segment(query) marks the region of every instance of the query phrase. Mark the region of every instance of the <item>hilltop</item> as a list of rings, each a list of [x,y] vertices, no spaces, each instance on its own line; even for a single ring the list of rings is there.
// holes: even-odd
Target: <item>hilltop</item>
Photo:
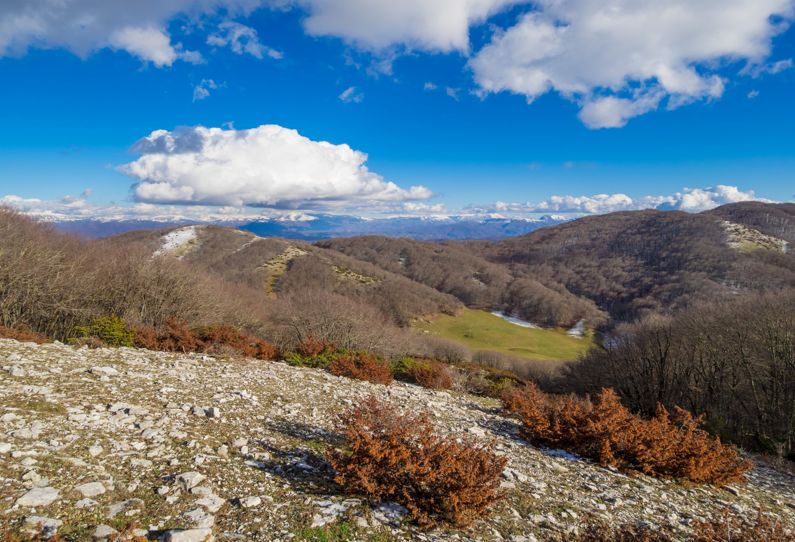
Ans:
[[[319,370],[294,368],[284,363],[127,349],[78,349],[60,344],[38,345],[0,339],[0,518],[9,526],[41,522],[73,541],[132,526],[140,534],[155,538],[171,530],[171,540],[316,540],[323,528],[349,534],[336,540],[509,540],[515,542],[557,540],[592,515],[612,523],[638,522],[669,529],[684,538],[691,523],[728,508],[751,519],[758,509],[776,514],[789,528],[795,526],[795,477],[759,465],[749,473],[747,485],[720,489],[620,473],[564,453],[534,448],[517,437],[517,423],[501,414],[497,401],[457,392],[433,391],[402,383],[384,386],[332,376]],[[332,426],[333,414],[371,393],[411,409],[429,408],[438,431],[482,440],[495,439],[497,451],[509,459],[501,481],[505,496],[492,515],[465,531],[435,530],[423,533],[407,521],[400,506],[342,495],[332,482],[322,452],[339,443]]]

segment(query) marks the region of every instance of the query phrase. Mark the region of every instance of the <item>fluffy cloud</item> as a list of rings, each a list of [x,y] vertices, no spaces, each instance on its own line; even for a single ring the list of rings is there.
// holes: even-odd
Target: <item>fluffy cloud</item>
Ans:
[[[0,4],[0,56],[24,54],[29,48],[65,48],[82,57],[106,47],[124,50],[159,67],[172,65],[178,59],[194,62],[201,61],[199,53],[184,50],[180,43],[173,43],[167,31],[168,23],[181,14],[191,19],[213,13],[222,8],[231,14],[246,13],[263,4],[261,0],[33,0],[3,0]]]
[[[426,188],[418,185],[405,190],[366,168],[367,155],[347,146],[309,140],[296,131],[273,125],[264,125],[248,130],[241,130],[199,127],[185,128],[174,131],[158,130],[138,142],[133,149],[142,155],[137,160],[118,168],[138,181],[133,188],[134,197],[140,202],[269,207],[280,208],[353,208],[376,202],[399,203],[430,198],[433,194]]]
[[[235,54],[249,54],[261,60],[265,55],[278,60],[283,58],[283,53],[279,51],[264,45],[259,41],[258,35],[255,29],[237,22],[231,21],[225,21],[220,24],[217,33],[209,36],[207,40],[208,44],[220,47],[229,47]]]
[[[554,196],[539,202],[515,203],[498,202],[491,206],[479,210],[486,212],[491,212],[515,214],[544,213],[583,214],[602,214],[611,212],[648,209],[669,210],[678,210],[690,212],[700,212],[726,204],[753,200],[770,202],[763,198],[758,198],[753,191],[742,191],[737,186],[718,185],[710,188],[687,188],[670,196],[648,196],[633,198],[625,194],[599,194],[588,196]]]
[[[747,66],[761,66],[770,53],[772,38],[785,28],[783,21],[793,17],[793,0],[603,0],[536,0],[537,10],[524,14],[515,26],[500,32],[469,62],[477,82],[484,93],[506,91],[524,95],[529,102],[552,90],[581,104],[580,118],[591,128],[623,126],[631,118],[655,109],[664,101],[672,108],[697,100],[718,98],[722,95],[725,83],[718,69],[742,60]],[[787,68],[787,61],[767,67],[768,74]]]
[[[86,220],[114,221],[143,220],[161,222],[178,222],[182,221],[205,222],[243,222],[260,220],[295,221],[309,221],[317,219],[313,215],[298,211],[271,209],[254,209],[242,207],[222,206],[208,206],[194,205],[188,206],[139,203],[132,205],[109,204],[105,205],[92,205],[87,200],[89,193],[84,192],[80,197],[66,196],[58,200],[46,200],[9,195],[0,197],[0,205],[12,207],[25,214],[46,221],[63,221]]]
[[[467,52],[469,48],[469,27],[473,24],[485,21],[489,16],[520,0],[306,0],[295,0],[310,13],[304,23],[306,31],[313,35],[328,35],[340,37],[360,47],[371,50],[380,50],[396,45],[405,45],[411,48],[434,51],[447,52],[456,50]]]

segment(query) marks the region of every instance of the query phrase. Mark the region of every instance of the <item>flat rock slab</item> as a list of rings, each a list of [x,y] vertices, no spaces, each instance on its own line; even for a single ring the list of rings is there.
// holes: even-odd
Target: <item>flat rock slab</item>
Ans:
[[[22,507],[28,507],[32,508],[39,507],[45,507],[51,504],[59,498],[59,491],[52,487],[33,488],[32,489],[16,500],[16,505]]]

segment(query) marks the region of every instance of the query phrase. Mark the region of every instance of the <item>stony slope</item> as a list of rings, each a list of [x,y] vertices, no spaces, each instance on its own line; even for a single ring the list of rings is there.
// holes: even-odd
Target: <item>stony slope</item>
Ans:
[[[750,516],[758,508],[776,513],[790,526],[795,526],[795,478],[763,467],[750,472],[747,486],[722,490],[612,472],[564,454],[534,449],[516,437],[516,424],[500,415],[495,401],[456,393],[436,392],[401,383],[386,387],[335,377],[317,370],[297,369],[281,363],[215,359],[200,355],[180,355],[128,349],[78,349],[58,344],[41,346],[0,339],[0,523],[15,526],[44,521],[70,540],[86,540],[134,522],[144,535],[175,540],[303,540],[309,527],[348,521],[358,540],[554,540],[591,513],[613,522],[633,521],[670,526],[684,534],[690,522],[729,507]],[[496,439],[499,451],[510,457],[503,484],[507,496],[491,517],[465,532],[416,532],[395,505],[371,503],[337,494],[321,453],[337,440],[331,430],[333,413],[371,393],[410,408],[427,407],[441,431]]]

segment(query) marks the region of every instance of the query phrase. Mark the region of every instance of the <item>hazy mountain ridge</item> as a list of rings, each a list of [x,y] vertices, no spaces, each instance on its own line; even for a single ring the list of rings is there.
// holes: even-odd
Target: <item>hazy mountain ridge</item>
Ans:
[[[439,217],[402,217],[369,219],[346,215],[321,215],[311,220],[295,219],[243,220],[207,222],[183,219],[171,221],[165,220],[112,220],[90,219],[58,220],[49,221],[59,230],[93,239],[107,237],[141,229],[176,227],[191,224],[215,225],[241,229],[259,235],[311,241],[329,238],[368,235],[380,235],[427,240],[460,239],[497,239],[524,234],[539,228],[564,222],[565,218],[557,216],[545,216],[538,219],[519,219],[492,217],[447,216]]]

